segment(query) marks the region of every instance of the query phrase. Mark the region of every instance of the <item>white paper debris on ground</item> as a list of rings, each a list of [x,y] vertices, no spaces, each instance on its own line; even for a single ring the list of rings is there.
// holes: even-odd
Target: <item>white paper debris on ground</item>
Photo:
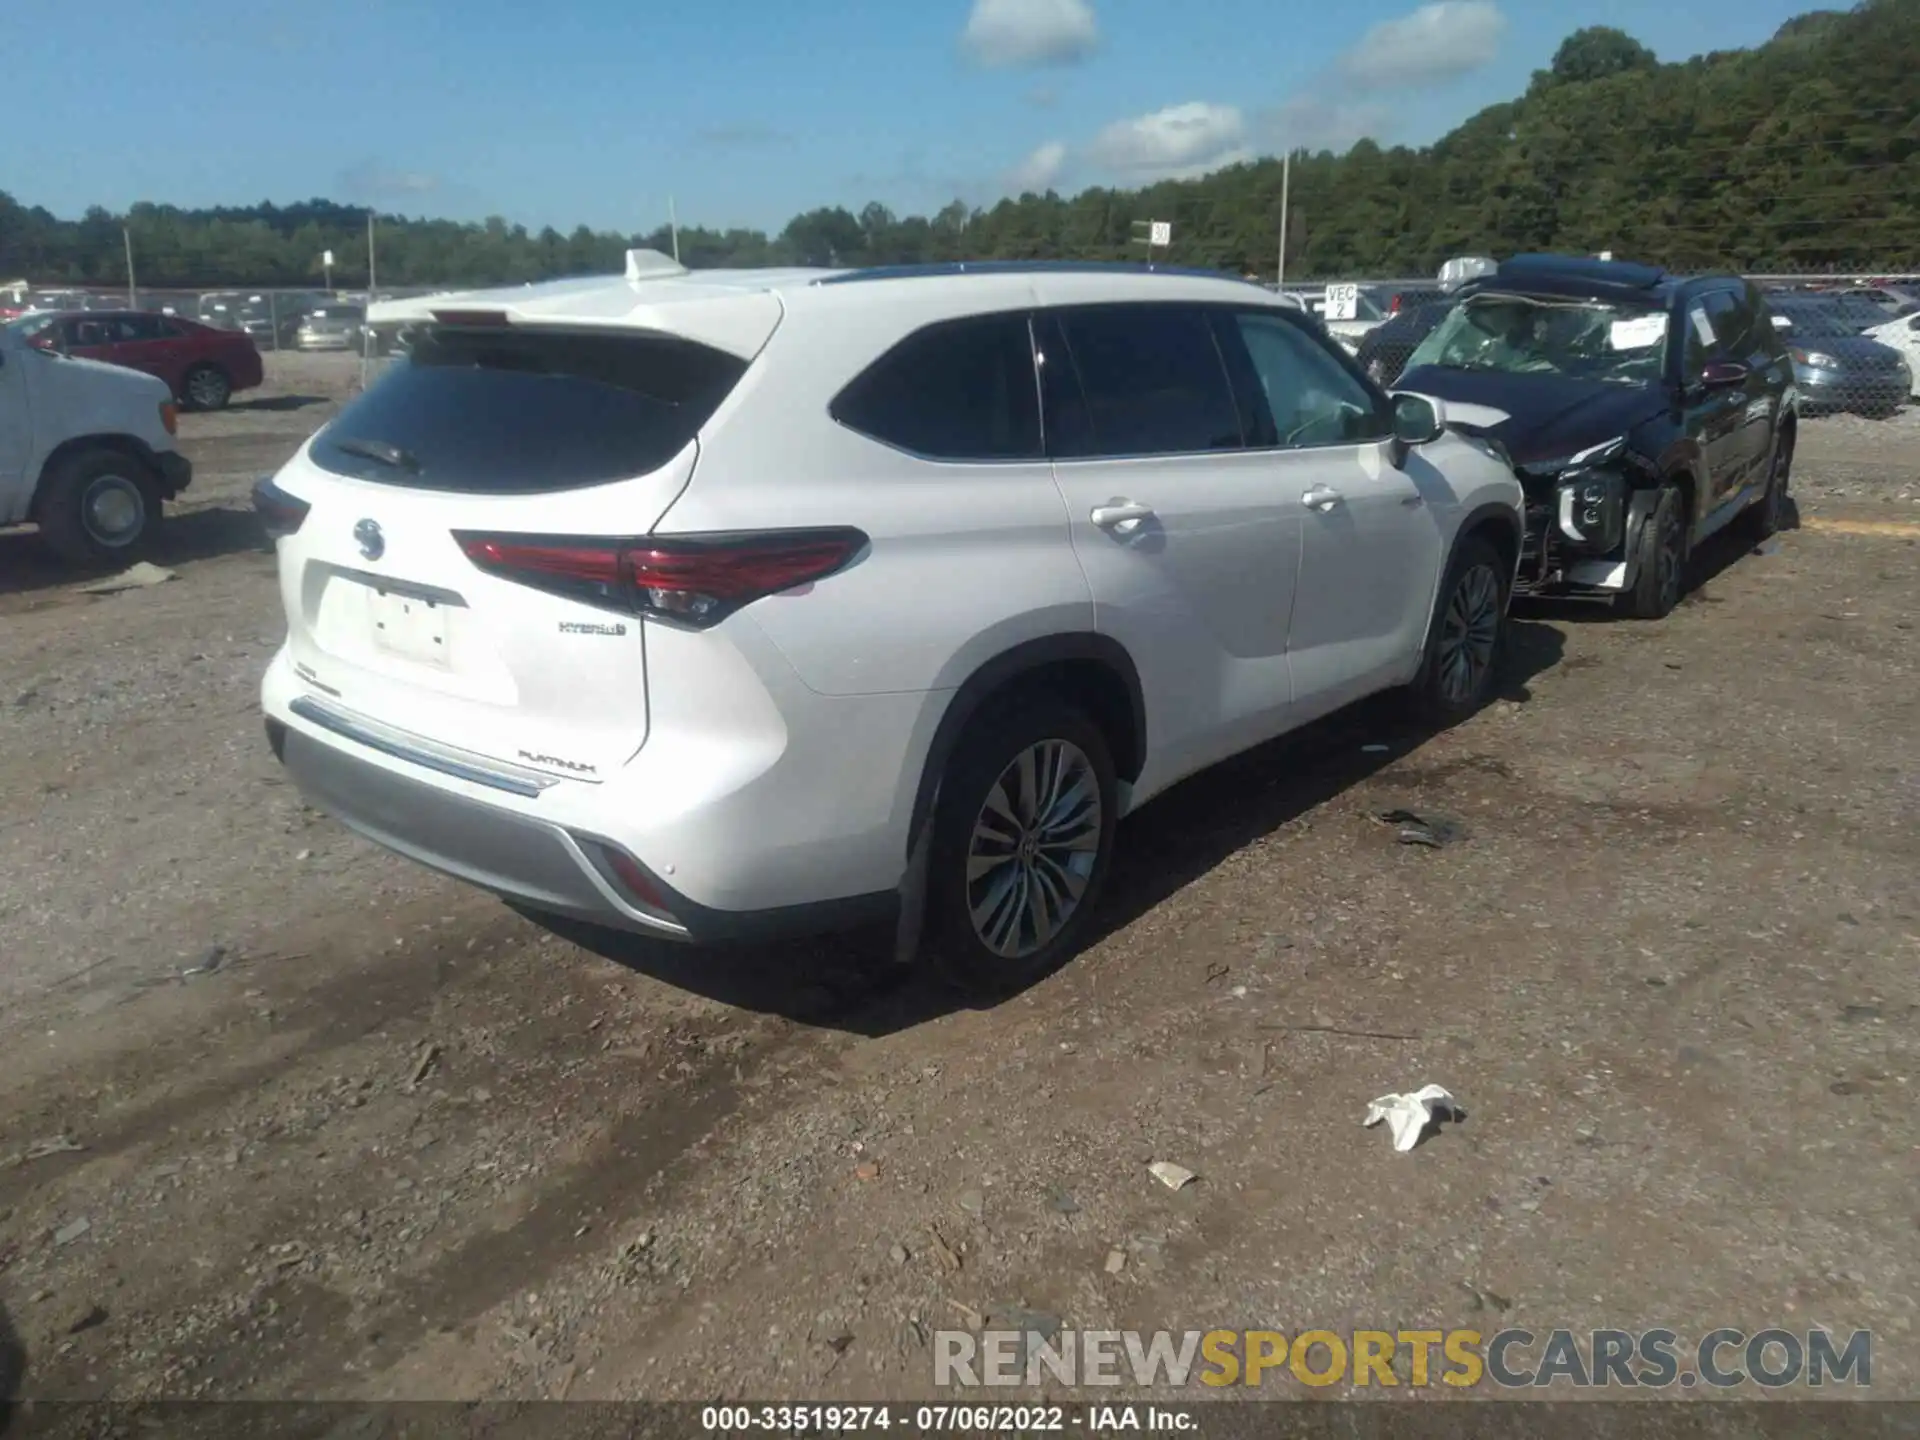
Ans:
[[[1149,1165],[1149,1171],[1159,1181],[1170,1189],[1178,1191],[1197,1179],[1196,1173],[1174,1163],[1163,1161],[1156,1161]]]
[[[1453,1098],[1447,1090],[1437,1085],[1430,1084],[1415,1092],[1383,1095],[1370,1102],[1363,1126],[1372,1127],[1384,1120],[1388,1123],[1396,1151],[1407,1152],[1415,1148],[1436,1113],[1450,1117],[1455,1109]]]
[[[153,587],[176,578],[176,572],[143,561],[116,575],[76,587],[81,594],[108,595],[128,590]]]

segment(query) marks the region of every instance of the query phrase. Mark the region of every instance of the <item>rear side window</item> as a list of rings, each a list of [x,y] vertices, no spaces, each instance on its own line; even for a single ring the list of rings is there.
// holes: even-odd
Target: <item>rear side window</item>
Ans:
[[[405,359],[396,360],[381,380],[350,404],[312,443],[313,461],[332,472],[372,481],[464,493],[528,494],[579,488],[649,473],[679,454],[737,383],[748,362],[688,340],[656,335],[456,330],[429,327],[418,332]]]
[[[934,324],[911,335],[883,355],[842,391],[829,408],[834,420],[870,438],[922,457],[953,462],[1037,459],[1042,457],[1038,398],[1028,321],[1024,313],[973,317]]]
[[[1049,415],[1050,448],[1059,458],[1120,457],[1183,454],[1242,448],[1243,435],[1228,376],[1205,313],[1195,307],[1142,304],[1063,310],[1056,314],[1057,332],[1065,337],[1066,356],[1046,358],[1050,368],[1059,360],[1070,361],[1079,393],[1067,402],[1073,411],[1057,426]],[[1058,374],[1049,376],[1049,398],[1073,388]]]

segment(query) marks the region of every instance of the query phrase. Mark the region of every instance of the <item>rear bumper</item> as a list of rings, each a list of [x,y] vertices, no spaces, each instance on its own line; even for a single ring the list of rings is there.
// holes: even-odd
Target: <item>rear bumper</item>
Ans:
[[[156,470],[159,477],[162,497],[166,499],[172,498],[190,486],[193,477],[192,464],[186,456],[178,452],[157,452],[154,457]]]
[[[587,851],[600,837],[514,812],[390,770],[341,746],[268,718],[268,742],[304,795],[347,827],[399,855],[534,910],[610,928],[697,944],[757,942],[889,923],[897,914],[898,892],[890,891],[815,903],[749,911],[722,911],[696,905],[649,871],[648,876],[672,918],[650,916],[622,899]]]
[[[386,849],[525,906],[614,928],[706,945],[860,928],[897,918],[898,890],[906,870],[907,817],[939,705],[929,696],[887,695],[847,699],[786,693],[779,742],[767,751],[726,747],[720,728],[704,710],[681,716],[668,696],[658,696],[652,730],[638,755],[597,784],[495,760],[386,726],[313,693],[282,650],[262,682],[268,737],[296,785],[318,807]],[[623,861],[646,878],[639,889],[618,870]]]

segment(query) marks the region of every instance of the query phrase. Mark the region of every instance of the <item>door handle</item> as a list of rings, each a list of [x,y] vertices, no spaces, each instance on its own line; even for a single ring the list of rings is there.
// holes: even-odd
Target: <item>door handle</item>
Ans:
[[[1342,503],[1344,498],[1340,491],[1332,487],[1321,485],[1308,490],[1301,497],[1302,503],[1309,508],[1322,513],[1327,513]]]
[[[1095,526],[1108,531],[1124,534],[1133,532],[1144,521],[1155,517],[1151,507],[1124,499],[1116,499],[1091,510],[1090,519]]]

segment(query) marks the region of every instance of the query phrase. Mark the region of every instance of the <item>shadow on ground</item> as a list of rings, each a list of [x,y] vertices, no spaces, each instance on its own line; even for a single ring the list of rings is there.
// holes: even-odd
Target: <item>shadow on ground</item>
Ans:
[[[312,406],[333,403],[328,397],[302,394],[265,397],[256,399],[231,401],[224,409],[229,413],[281,413],[297,411]]]
[[[1413,724],[1397,694],[1371,698],[1193,777],[1154,800],[1121,825],[1114,862],[1088,947],[1124,927],[1243,848],[1366,779],[1431,738],[1431,732]],[[904,972],[891,961],[892,933],[851,934],[762,946],[696,948],[523,912],[527,919],[614,963],[724,1004],[869,1038],[894,1033],[968,1006],[964,998],[919,967]],[[1559,663],[1565,646],[1562,631],[1536,621],[1514,620],[1498,698],[1523,703],[1531,698],[1530,681]]]
[[[1709,584],[1749,557],[1760,558],[1772,540],[1757,548],[1738,521],[1702,543],[1688,559],[1682,605],[1719,603],[1708,588]],[[1603,623],[1632,625],[1642,623],[1620,615],[1607,601],[1545,598],[1515,601],[1516,613],[1538,619],[1577,624]],[[1798,504],[1790,497],[1786,500],[1780,533],[1785,534],[1801,527]]]
[[[217,506],[167,516],[148,557],[156,564],[167,566],[206,560],[250,550],[265,551],[267,540],[251,510]],[[36,532],[18,531],[0,534],[0,595],[17,594],[78,584],[112,573],[110,569],[87,570],[62,563],[43,547]]]

